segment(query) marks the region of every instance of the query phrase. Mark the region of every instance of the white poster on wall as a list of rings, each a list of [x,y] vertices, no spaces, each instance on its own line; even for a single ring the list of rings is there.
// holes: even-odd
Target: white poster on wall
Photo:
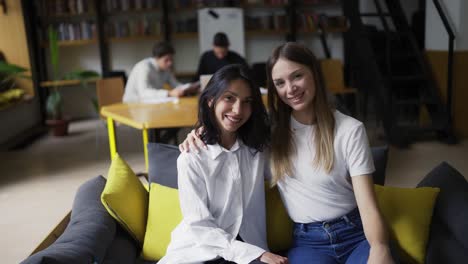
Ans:
[[[217,32],[224,32],[228,36],[230,43],[229,49],[234,51],[244,57],[245,55],[244,27],[243,14],[243,10],[240,8],[204,8],[198,10],[198,25],[199,37],[200,55],[204,52],[212,49],[213,37]]]

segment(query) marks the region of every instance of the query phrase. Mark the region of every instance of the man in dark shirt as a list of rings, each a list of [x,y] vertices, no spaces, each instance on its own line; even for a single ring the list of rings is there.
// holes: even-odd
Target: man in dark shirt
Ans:
[[[201,75],[214,74],[216,71],[224,66],[231,64],[241,64],[248,67],[247,62],[240,55],[233,51],[229,51],[229,40],[226,34],[222,32],[215,33],[213,40],[213,50],[204,52],[200,59],[196,79]]]

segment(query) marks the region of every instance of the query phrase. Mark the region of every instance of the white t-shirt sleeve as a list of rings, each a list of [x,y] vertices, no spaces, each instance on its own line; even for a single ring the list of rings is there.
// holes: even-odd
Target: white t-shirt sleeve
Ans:
[[[349,137],[347,141],[346,149],[346,160],[348,168],[349,173],[351,177],[356,176],[370,174],[375,171],[372,155],[369,144],[366,132],[364,125],[361,123],[350,131]]]

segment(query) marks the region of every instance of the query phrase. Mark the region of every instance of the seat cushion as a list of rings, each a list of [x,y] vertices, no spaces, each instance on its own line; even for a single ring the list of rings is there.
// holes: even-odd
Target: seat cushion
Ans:
[[[424,263],[426,254],[426,248],[429,235],[429,230],[435,202],[439,189],[430,187],[412,188],[401,188],[375,185],[376,194],[379,206],[390,229],[390,233],[398,244],[400,249],[399,255],[403,263]]]
[[[124,160],[118,154],[113,160],[109,169],[107,183],[102,193],[101,198],[102,203],[112,217],[114,217],[117,221],[141,246],[143,243],[146,226],[148,203],[148,192],[132,170]]]
[[[42,263],[61,263],[65,264],[98,263],[102,263],[108,248],[114,238],[116,230],[116,222],[108,213],[100,201],[100,197],[101,193],[104,188],[106,181],[102,176],[98,176],[81,185],[77,192],[74,200],[70,222],[60,237],[51,245],[47,248],[31,256],[22,262],[23,264]]]

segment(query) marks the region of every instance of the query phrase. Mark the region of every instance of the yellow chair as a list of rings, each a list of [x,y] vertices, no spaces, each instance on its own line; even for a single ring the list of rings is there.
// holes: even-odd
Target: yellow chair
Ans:
[[[101,108],[105,106],[117,103],[121,103],[124,93],[124,81],[122,77],[113,77],[107,78],[97,80],[96,85],[97,102],[98,110],[99,115],[101,119],[106,120],[106,118],[100,114]],[[98,154],[99,138],[99,124],[97,124],[96,129],[95,142],[96,154]],[[107,124],[104,122],[104,127]]]
[[[354,93],[356,93],[356,89],[352,88],[346,86],[344,82],[344,75],[343,66],[341,60],[333,59],[324,59],[320,61],[325,84],[328,89],[332,93],[336,95]]]
[[[124,80],[120,77],[114,77],[110,78],[101,79],[96,82],[96,89],[99,114],[102,107],[104,106],[122,102],[122,100],[124,93]],[[102,119],[106,119],[101,115],[100,115]]]
[[[344,106],[346,109],[347,107],[346,101],[344,97],[348,95],[352,95],[355,101],[354,100],[355,111],[357,108],[357,90],[353,88],[347,87],[344,82],[344,76],[343,65],[341,60],[333,59],[322,59],[320,63],[324,79],[325,85],[330,92],[335,96],[338,101],[339,105]]]

